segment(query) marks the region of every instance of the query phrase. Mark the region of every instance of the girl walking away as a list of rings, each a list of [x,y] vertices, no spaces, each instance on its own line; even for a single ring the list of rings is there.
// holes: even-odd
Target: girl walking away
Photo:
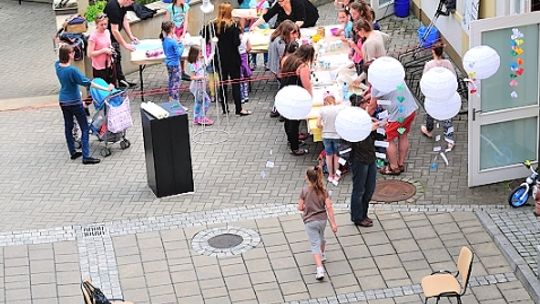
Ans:
[[[250,52],[251,48],[250,42],[247,35],[241,32],[240,37],[241,42],[238,48],[240,55],[241,60],[240,73],[241,79],[243,80],[240,85],[241,93],[241,102],[245,103],[249,101],[249,80],[253,74],[253,73],[249,65],[248,53]]]
[[[447,59],[443,59],[444,44],[440,43],[436,43],[432,48],[432,52],[433,60],[428,61],[425,65],[423,72],[424,74],[431,69],[435,67],[441,67],[445,68],[449,70],[455,74],[455,70],[451,62]],[[453,124],[451,119],[442,121],[445,135],[445,140],[448,144],[446,149],[450,151],[454,148],[455,143],[454,134],[454,129]],[[425,124],[421,126],[421,130],[422,134],[431,139],[433,136],[432,132],[434,128],[434,119],[428,114],[426,113]]]
[[[101,160],[90,157],[89,132],[89,128],[82,102],[79,86],[94,87],[101,90],[110,91],[115,87],[111,84],[107,87],[103,87],[93,83],[87,78],[75,67],[71,66],[74,59],[75,53],[73,47],[66,45],[62,45],[59,50],[59,60],[55,64],[56,73],[61,86],[59,94],[59,102],[63,114],[65,129],[65,135],[69,153],[72,161],[82,156],[82,164],[97,164]],[[81,134],[82,153],[75,150],[73,135],[74,117],[81,128]]]
[[[194,96],[195,100],[193,125],[211,125],[215,122],[206,116],[207,115],[210,103],[210,99],[206,91],[206,82],[205,80],[207,76],[203,59],[203,52],[199,46],[191,46],[188,55],[188,60],[187,74],[191,77],[190,90]]]
[[[162,40],[163,50],[166,57],[164,62],[167,68],[169,78],[168,83],[168,88],[169,100],[178,102],[186,111],[188,109],[180,104],[179,97],[179,92],[181,79],[180,76],[180,60],[183,49],[183,45],[178,43],[174,36],[174,24],[170,21],[164,21],[162,24],[162,33],[159,35]]]
[[[343,108],[336,104],[335,96],[331,92],[326,92],[323,97],[324,101],[324,106],[320,111],[320,116],[318,119],[317,124],[322,130],[323,143],[326,155],[326,162],[328,169],[328,181],[337,186],[340,176],[336,174],[336,171],[339,167],[339,157],[338,152],[340,141],[340,137],[336,131],[335,126],[335,122],[337,115]]]
[[[110,33],[108,29],[108,19],[105,14],[101,14],[96,17],[96,31],[89,36],[88,43],[89,41],[88,50],[88,54],[91,59],[92,63],[93,77],[96,78],[98,77],[103,79],[108,83],[116,84],[116,77],[113,77],[114,74],[112,70],[112,59],[113,49],[111,44]]]
[[[326,189],[323,184],[323,174],[321,168],[316,166],[307,169],[305,178],[309,185],[304,187],[301,192],[298,205],[298,210],[302,212],[302,216],[306,232],[310,243],[311,249],[316,265],[316,279],[320,281],[324,279],[325,271],[322,262],[326,260],[325,249],[326,242],[324,236],[327,220],[329,220],[331,225],[332,230],[335,234],[338,228],[335,220],[332,202]]]
[[[190,7],[189,4],[185,3],[185,0],[174,0],[171,4],[167,6],[167,8],[165,20],[172,21],[174,25],[174,33],[177,40],[181,40],[187,32],[186,28],[188,23],[188,11]]]

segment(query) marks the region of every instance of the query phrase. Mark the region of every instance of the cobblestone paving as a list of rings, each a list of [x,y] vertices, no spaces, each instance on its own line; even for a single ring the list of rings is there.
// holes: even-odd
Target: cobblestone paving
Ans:
[[[306,141],[311,153],[304,157],[295,157],[289,154],[282,123],[267,116],[277,87],[274,81],[267,80],[254,83],[249,103],[244,106],[255,111],[254,115],[240,118],[235,116],[221,117],[221,123],[207,129],[229,131],[227,136],[209,133],[204,134],[204,140],[228,139],[225,143],[217,145],[192,144],[195,194],[156,199],[147,186],[138,99],[134,100],[132,108],[135,126],[127,132],[132,144],[130,149],[122,151],[116,147],[112,155],[97,166],[83,166],[68,159],[63,136],[62,116],[58,108],[0,113],[0,151],[4,160],[3,169],[0,173],[0,204],[4,211],[0,216],[0,231],[63,226],[130,218],[148,217],[173,213],[226,208],[242,205],[252,206],[262,203],[292,203],[296,201],[298,193],[304,182],[303,173],[306,167],[316,163],[316,156],[323,146]],[[411,138],[412,147],[404,176],[423,184],[426,193],[417,200],[418,204],[494,204],[503,202],[507,192],[506,185],[501,184],[471,189],[466,187],[466,122],[463,117],[456,119],[457,147],[449,154],[450,166],[445,168],[441,163],[438,171],[430,171],[432,144],[415,132]],[[419,22],[413,18],[401,19],[390,17],[382,21],[383,28],[395,36],[404,38],[391,40],[396,49],[417,44],[413,33]],[[165,68],[159,65],[148,68],[144,75],[149,89],[167,86]],[[345,177],[339,187],[331,187],[336,202],[348,202],[351,191],[350,177]],[[182,100],[192,108],[192,95],[183,91]],[[332,6],[326,6],[321,10],[327,19],[334,14]],[[152,95],[147,98],[158,102],[167,99],[164,95]],[[92,151],[98,156],[99,143],[93,140]],[[190,127],[192,139],[202,127]],[[264,168],[267,160],[275,161],[275,168]],[[418,115],[414,129],[419,127],[422,115]],[[214,105],[210,116],[216,117]],[[258,76],[269,76],[259,70]],[[137,75],[133,74],[130,79],[136,80]]]
[[[23,97],[51,95],[58,91],[58,83],[56,79],[53,63],[56,57],[53,47],[52,38],[56,31],[55,17],[50,3],[23,2],[20,6],[17,1],[3,0],[0,4],[0,42],[0,60],[2,64],[2,73],[0,73],[0,82],[2,86],[0,93],[0,99]]]

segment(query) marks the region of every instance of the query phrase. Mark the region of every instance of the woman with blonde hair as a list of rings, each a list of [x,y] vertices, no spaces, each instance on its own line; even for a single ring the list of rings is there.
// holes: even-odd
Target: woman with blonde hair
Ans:
[[[240,85],[240,72],[241,60],[238,48],[241,42],[240,37],[241,32],[237,25],[232,18],[232,5],[228,2],[224,2],[219,5],[217,19],[213,21],[213,24],[218,42],[214,61],[218,68],[218,72],[222,81],[232,81],[232,90],[235,107],[235,113],[239,116],[244,116],[253,114],[249,111],[242,109]],[[223,90],[224,84],[219,86],[218,98],[222,106],[223,114],[229,113],[226,97],[227,93]]]

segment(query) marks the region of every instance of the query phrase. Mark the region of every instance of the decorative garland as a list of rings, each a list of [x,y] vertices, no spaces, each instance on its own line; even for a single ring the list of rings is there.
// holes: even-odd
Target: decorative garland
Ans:
[[[406,84],[402,83],[397,86],[398,97],[397,95],[398,107],[398,111],[399,117],[398,115],[397,121],[400,125],[400,126],[397,130],[397,131],[401,136],[406,130],[406,128],[402,126],[403,122],[404,122],[405,118],[403,114],[405,110],[405,105],[404,107],[403,103],[405,100],[405,96],[404,98],[403,94],[405,87],[405,85]]]
[[[516,91],[516,87],[518,86],[518,78],[523,75],[524,71],[524,60],[519,56],[523,55],[524,51],[522,47],[524,43],[524,34],[517,28],[513,28],[511,38],[511,45],[512,49],[511,54],[513,56],[513,60],[510,65],[510,71],[511,69],[509,86],[511,87],[512,91],[509,96],[513,99],[517,99],[519,97]]]

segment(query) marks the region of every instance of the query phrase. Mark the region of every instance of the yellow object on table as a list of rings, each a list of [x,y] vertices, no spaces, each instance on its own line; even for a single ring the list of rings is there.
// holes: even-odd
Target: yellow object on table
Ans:
[[[319,118],[311,118],[307,120],[308,130],[309,133],[313,135],[313,142],[318,142],[322,141],[322,131],[317,125],[317,119]]]

